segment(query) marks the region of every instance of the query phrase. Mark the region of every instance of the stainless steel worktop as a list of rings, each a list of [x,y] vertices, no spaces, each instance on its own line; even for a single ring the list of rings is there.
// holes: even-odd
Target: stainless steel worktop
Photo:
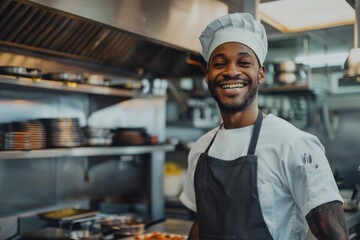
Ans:
[[[156,231],[169,233],[173,234],[186,235],[190,232],[191,227],[193,223],[193,221],[182,220],[174,219],[167,219],[167,220],[161,223],[155,225],[148,228],[147,231],[148,232]]]
[[[164,232],[172,234],[187,235],[190,231],[193,222],[192,221],[182,220],[172,219],[168,219],[165,221],[157,224],[147,229],[148,234],[149,233],[155,231]],[[355,211],[357,212],[345,212],[345,215],[348,228],[351,228],[358,224],[360,224],[360,211]],[[306,239],[308,240],[313,239],[314,239],[311,233],[309,233]],[[134,238],[128,238],[125,240],[131,240]]]
[[[164,233],[180,235],[184,236],[188,236],[188,234],[190,231],[191,227],[193,223],[192,221],[173,219],[168,219],[165,221],[157,224],[150,227],[146,230],[146,233],[150,233],[155,231]],[[134,240],[134,237],[129,237],[127,238],[123,238],[120,240]]]

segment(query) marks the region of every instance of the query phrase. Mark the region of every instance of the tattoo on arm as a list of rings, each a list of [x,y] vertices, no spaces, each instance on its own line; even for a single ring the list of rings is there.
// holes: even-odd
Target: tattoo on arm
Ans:
[[[195,220],[190,231],[188,238],[188,240],[198,240],[198,225],[196,221]]]
[[[323,240],[321,239],[332,240],[345,240],[349,239],[347,227],[341,202],[335,201],[333,202],[325,203],[311,210],[306,217],[309,227],[314,236],[318,239]]]

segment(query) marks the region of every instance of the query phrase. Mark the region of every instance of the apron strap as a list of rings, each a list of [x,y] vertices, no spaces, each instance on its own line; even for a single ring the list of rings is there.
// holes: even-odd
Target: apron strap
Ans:
[[[258,113],[258,115],[255,123],[252,135],[249,147],[247,155],[255,155],[255,152],[257,144],[260,131],[262,123],[262,119],[263,119],[262,113],[259,108]]]
[[[214,141],[217,134],[219,130],[223,125],[223,123],[222,123],[217,130],[213,137],[206,150],[205,153],[208,154],[208,152]]]

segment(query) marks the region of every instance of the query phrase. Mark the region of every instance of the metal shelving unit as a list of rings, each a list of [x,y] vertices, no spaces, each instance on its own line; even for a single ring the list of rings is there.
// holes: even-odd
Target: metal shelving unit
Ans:
[[[40,79],[35,79],[20,77],[14,77],[10,76],[0,75],[0,85],[4,85],[8,86],[30,88],[34,89],[38,89],[50,91],[58,91],[89,94],[109,96],[122,97],[134,98],[135,97],[143,97],[146,95],[128,90],[118,89],[110,87],[104,86],[99,86],[87,84],[80,84],[68,83],[57,81],[46,80]]]
[[[292,93],[311,92],[312,92],[312,90],[308,83],[303,83],[299,84],[294,84],[274,86],[270,86],[264,87],[259,89],[259,93],[262,94],[277,94]]]
[[[0,160],[11,159],[25,159],[48,158],[73,157],[97,156],[122,155],[128,155],[143,154],[150,153],[158,151],[170,151],[174,150],[174,146],[170,144],[162,144],[160,145],[154,145],[132,146],[123,146],[119,147],[115,146],[109,147],[86,147],[68,148],[46,149],[39,150],[19,151],[4,151],[0,152]]]
[[[23,151],[0,151],[0,161],[4,161],[5,171],[9,168],[13,175],[21,174],[21,170],[28,162],[35,165],[45,162],[52,166],[53,159],[60,160],[56,162],[55,167],[49,167],[50,174],[56,174],[63,165],[62,159],[69,158],[69,162],[72,162],[73,158],[86,158],[84,165],[91,164],[90,157],[133,155],[140,155],[145,154],[144,158],[148,160],[143,163],[145,171],[147,198],[151,217],[155,219],[163,219],[165,210],[164,209],[162,189],[159,184],[162,180],[163,168],[164,160],[166,151],[173,151],[175,148],[172,144],[165,144],[134,146],[109,146],[57,148]],[[30,101],[38,101],[42,103],[46,102],[47,97],[51,100],[48,105],[58,109],[59,116],[67,109],[81,111],[87,118],[92,113],[101,109],[121,102],[130,99],[136,99],[141,98],[150,99],[165,98],[161,95],[144,93],[137,91],[113,88],[114,87],[92,85],[88,84],[78,84],[23,77],[15,77],[0,75],[0,97],[5,100],[9,98],[14,99],[23,98]],[[118,190],[118,194],[126,193],[128,190],[121,185]],[[37,176],[33,169],[29,169],[29,174],[36,178]],[[74,182],[78,181],[82,187],[83,179],[79,179],[73,178]],[[30,189],[33,185],[24,184],[23,189],[29,187]],[[78,104],[72,108],[70,107],[73,101]],[[82,169],[74,169],[81,174]],[[158,109],[158,113],[161,117],[162,111]],[[119,178],[125,178],[129,177],[127,174]],[[54,199],[59,196],[50,194]],[[92,198],[89,194],[83,197]],[[138,175],[141,171],[133,173]],[[4,179],[5,183],[10,179]],[[73,161],[76,167],[77,162]],[[64,106],[62,110],[59,106]],[[155,119],[153,123],[158,123]],[[66,172],[62,174],[66,177]],[[94,187],[93,191],[98,191]],[[101,180],[97,181],[100,185]],[[163,106],[159,104],[158,108]],[[9,200],[6,204],[10,204]],[[31,208],[33,206],[25,206]]]

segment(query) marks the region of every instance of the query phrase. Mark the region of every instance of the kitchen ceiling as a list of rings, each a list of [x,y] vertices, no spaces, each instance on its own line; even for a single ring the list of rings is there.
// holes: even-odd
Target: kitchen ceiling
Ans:
[[[305,37],[309,39],[313,47],[310,46],[312,53],[321,52],[333,53],[342,52],[347,52],[354,47],[354,24],[316,30],[293,33],[283,33],[266,23],[262,22],[264,25],[267,33],[269,42],[269,56],[271,57],[275,55],[279,58],[284,58],[287,54],[290,56],[294,55],[293,50],[297,48],[302,48],[302,38]],[[229,6],[229,12],[243,11],[244,7],[244,2],[250,0],[221,0],[225,3]],[[355,0],[346,0],[353,9],[355,5]],[[272,2],[278,0],[258,0],[260,4],[263,3]]]
[[[74,13],[41,5],[41,3],[63,4],[63,1],[35,0],[31,1],[19,0],[2,0],[0,6],[0,47],[1,51],[8,50],[35,53],[48,56],[54,56],[65,59],[70,59],[91,64],[95,68],[106,69],[115,73],[135,77],[160,77],[169,78],[191,76],[200,76],[204,73],[198,65],[194,63],[203,61],[199,53],[189,48],[179,46],[139,34],[119,28],[116,24],[124,24],[124,22],[102,22],[77,13],[83,9],[78,6],[74,8]],[[215,17],[208,13],[214,6],[200,6],[197,0],[173,1],[157,14],[153,14],[147,18],[140,18],[142,12],[149,13],[147,1],[141,0],[132,0],[130,1],[109,1],[114,4],[127,3],[136,3],[140,6],[137,16],[137,27],[142,27],[144,31],[158,31],[159,36],[170,29],[173,37],[180,36],[194,45],[198,44],[198,32],[191,31],[194,23],[198,24],[200,15],[202,19]],[[347,51],[354,47],[354,29],[353,25],[297,33],[285,34],[280,32],[265,23],[270,45],[269,55],[271,58],[272,53],[288,55],[291,50],[302,44],[301,37],[306,37],[310,39],[310,49],[331,52]],[[242,11],[244,0],[223,0],[216,3],[225,3],[230,11]],[[110,6],[105,6],[101,9],[102,5],[92,11],[100,11],[97,16],[107,17],[101,10],[116,11]],[[166,26],[166,19],[179,23],[178,27]],[[179,21],[179,17],[187,19],[186,25],[192,26],[188,31],[183,22]],[[158,6],[154,11],[161,6],[162,0],[154,0],[152,3]],[[149,17],[154,17],[155,23],[150,24]],[[88,0],[91,4],[99,4],[99,1]],[[86,1],[77,0],[70,3],[74,4]],[[217,2],[208,0],[207,4],[213,4]],[[215,8],[218,10],[223,8],[220,4]],[[124,11],[124,7],[116,5],[119,9]],[[192,16],[191,21],[185,16]],[[261,0],[260,2],[268,2],[268,0]],[[170,12],[175,14],[170,16]],[[207,1],[203,0],[201,4]]]

